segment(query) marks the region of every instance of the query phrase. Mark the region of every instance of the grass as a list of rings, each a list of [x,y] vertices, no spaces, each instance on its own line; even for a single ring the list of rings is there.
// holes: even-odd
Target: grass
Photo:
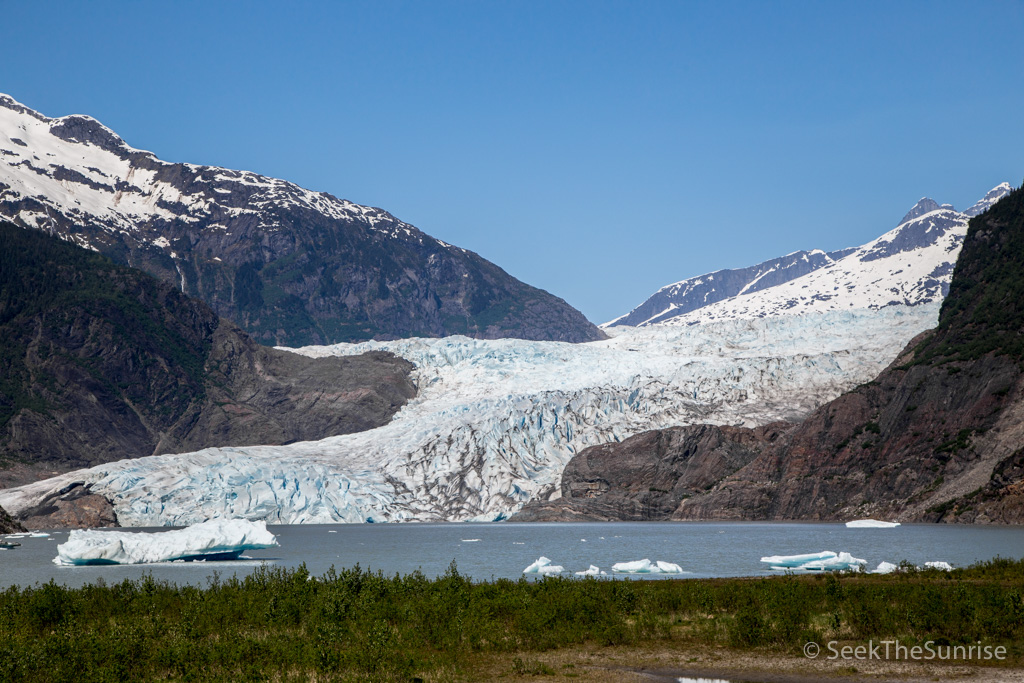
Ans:
[[[951,572],[913,571],[886,576],[846,575],[781,576],[772,578],[647,581],[548,578],[543,580],[472,582],[452,565],[444,576],[431,580],[418,573],[390,578],[355,567],[313,578],[305,569],[261,568],[245,579],[213,580],[204,588],[156,582],[152,577],[110,585],[100,583],[70,590],[52,582],[29,588],[13,587],[0,594],[0,681],[109,681],[140,680],[251,681],[476,680],[494,675],[495,667],[511,679],[578,676],[571,659],[551,657],[559,652],[722,649],[794,657],[808,640],[858,643],[892,637],[909,646],[926,643],[1005,645],[1010,665],[1020,665],[1024,652],[1024,562],[998,559]]]

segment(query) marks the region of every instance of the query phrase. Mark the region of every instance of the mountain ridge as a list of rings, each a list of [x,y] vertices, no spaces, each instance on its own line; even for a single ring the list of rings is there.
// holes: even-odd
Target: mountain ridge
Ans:
[[[24,227],[41,229],[145,271],[208,303],[218,315],[235,321],[259,341],[274,345],[299,345],[364,339],[461,334],[486,338],[512,337],[580,342],[602,338],[601,332],[562,299],[521,282],[477,254],[433,238],[381,209],[358,205],[326,193],[309,191],[287,181],[216,167],[160,161],[153,153],[133,148],[96,119],[82,114],[50,119],[4,95],[0,95],[0,217]]]
[[[1009,192],[1009,184],[1003,182],[964,212],[956,212],[950,204],[941,205],[925,196],[910,209],[893,229],[863,245],[826,253],[819,250],[800,251],[742,269],[722,270],[686,279],[662,288],[629,313],[604,324],[603,328],[624,325],[695,324],[705,320],[737,317],[747,318],[849,307],[882,307],[897,302],[941,300],[944,295],[969,218],[983,211]],[[883,290],[872,286],[884,280]],[[813,297],[802,290],[814,292]],[[912,258],[900,260],[905,255]]]

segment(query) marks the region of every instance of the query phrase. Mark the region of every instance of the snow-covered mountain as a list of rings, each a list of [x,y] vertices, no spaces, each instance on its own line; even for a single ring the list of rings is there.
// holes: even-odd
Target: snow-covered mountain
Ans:
[[[601,338],[600,332],[565,301],[519,281],[476,254],[435,239],[381,209],[364,206],[251,172],[162,161],[151,153],[133,148],[91,116],[46,117],[0,94],[0,216],[24,227],[45,230],[174,284],[187,294],[203,299],[222,317],[230,318],[263,343],[294,345],[420,335],[439,336],[459,333],[484,338],[510,337],[578,342]]]
[[[0,506],[17,515],[77,482],[111,500],[122,525],[183,525],[223,515],[290,523],[426,520],[494,520],[516,511],[529,499],[555,496],[563,467],[578,450],[654,428],[696,423],[757,425],[781,419],[798,419],[825,401],[875,376],[914,335],[936,324],[938,303],[916,306],[725,321],[697,326],[630,328],[607,340],[584,345],[514,340],[420,339],[304,348],[298,352],[312,356],[356,354],[369,349],[386,349],[414,362],[419,393],[387,426],[361,433],[284,446],[208,449],[190,454],[155,456],[98,466],[20,488],[0,491]]]
[[[979,214],[1011,191],[1009,183],[1002,183],[966,211],[958,212],[950,205],[940,205],[928,198],[922,198],[903,218],[895,228],[863,246],[827,253],[817,250],[797,252],[744,269],[722,270],[691,278],[664,287],[629,313],[607,323],[603,327],[694,324],[711,320],[750,318],[837,310],[876,309],[894,305],[910,306],[941,300],[947,292],[953,268],[971,217]]]

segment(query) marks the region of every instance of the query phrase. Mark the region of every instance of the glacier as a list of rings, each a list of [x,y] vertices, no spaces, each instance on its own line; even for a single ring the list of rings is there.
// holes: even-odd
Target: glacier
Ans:
[[[186,526],[219,516],[288,524],[305,523],[427,521],[493,521],[508,518],[529,500],[557,498],[562,470],[571,457],[588,446],[620,440],[649,429],[697,423],[753,426],[781,419],[798,420],[826,401],[876,376],[915,335],[937,324],[939,302],[912,306],[892,306],[879,310],[832,311],[749,320],[731,319],[691,326],[612,328],[610,339],[584,344],[514,340],[479,340],[462,337],[404,339],[293,349],[308,356],[351,355],[374,349],[388,350],[413,362],[418,394],[385,426],[365,432],[279,446],[228,447],[118,461],[0,492],[0,505],[15,515],[76,482],[109,499],[122,526]]]
[[[68,541],[57,546],[58,556],[52,561],[58,565],[137,564],[178,561],[235,559],[246,550],[271,548],[278,545],[275,536],[267,528],[265,523],[234,519],[215,519],[178,530],[154,533],[89,530],[71,530]]]

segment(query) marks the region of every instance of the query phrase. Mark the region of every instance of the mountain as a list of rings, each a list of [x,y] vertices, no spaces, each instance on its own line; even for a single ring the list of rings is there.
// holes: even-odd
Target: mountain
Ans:
[[[879,376],[817,409],[798,425],[769,436],[742,429],[702,440],[695,438],[704,427],[652,432],[616,444],[584,451],[570,462],[561,485],[563,500],[530,508],[522,518],[543,519],[610,518],[635,519],[638,510],[653,510],[648,519],[792,519],[843,520],[858,517],[973,523],[1024,523],[1024,341],[1024,284],[1020,276],[1024,262],[1024,191],[1018,189],[971,220],[937,327],[919,336]],[[686,472],[721,452],[726,442],[730,464],[693,486],[682,475],[659,479],[658,472]]]
[[[815,409],[877,376],[915,336],[937,325],[944,275],[930,301],[905,300],[885,306],[807,311],[803,314],[726,318],[695,324],[608,328],[611,338],[584,345],[508,339],[424,338],[304,347],[293,351],[312,358],[341,357],[384,350],[412,362],[417,395],[388,424],[372,430],[303,443],[200,451],[103,464],[0,493],[0,504],[19,518],[69,486],[85,487],[111,502],[122,525],[185,525],[220,514],[287,523],[495,520],[509,517],[530,501],[550,501],[564,491],[566,464],[588,447],[623,441],[649,430],[712,424],[723,431],[679,438],[684,450],[719,440],[725,471],[739,472],[762,452],[756,431],[769,423],[804,421]],[[703,476],[665,495],[695,497],[717,457],[702,459]],[[916,258],[927,273],[950,257],[941,247]],[[880,276],[901,283],[901,274],[886,270]],[[651,503],[669,505],[669,498]]]
[[[12,483],[117,460],[217,446],[240,446],[317,439],[383,425],[416,391],[409,379],[410,363],[382,352],[348,358],[312,359],[255,344],[244,332],[168,284],[136,270],[117,265],[104,256],[39,232],[0,222],[0,373],[0,482]]]
[[[0,94],[0,216],[20,226],[43,230],[142,270],[209,304],[216,313],[237,323],[261,343],[291,346],[365,339],[460,334],[483,338],[507,337],[578,342],[600,339],[600,331],[563,300],[519,281],[476,254],[433,238],[380,209],[367,207],[250,172],[161,161],[151,153],[134,149],[93,118],[76,115],[50,119]]]
[[[970,217],[979,214],[1010,191],[1009,183],[1002,183],[966,211],[957,213],[950,205],[941,205],[924,197],[902,218],[897,227],[865,245],[829,253],[818,250],[798,252],[743,269],[718,271],[665,286],[631,312],[605,324],[605,328],[625,325],[692,324],[712,320],[798,314],[815,311],[869,308],[876,309],[893,305],[914,305],[942,300],[948,290],[948,284]]]
[[[4,534],[19,531],[25,531],[24,527],[16,521],[0,506],[0,534]]]

